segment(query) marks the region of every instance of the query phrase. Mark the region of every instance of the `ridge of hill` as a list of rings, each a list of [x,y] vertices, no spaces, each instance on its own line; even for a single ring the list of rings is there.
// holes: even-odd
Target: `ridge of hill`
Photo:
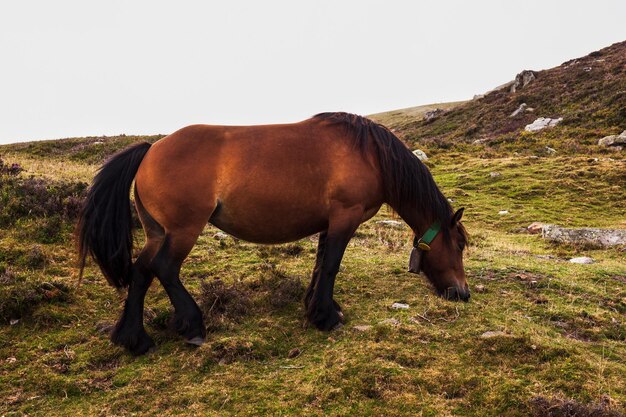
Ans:
[[[626,128],[626,40],[576,59],[570,60],[557,67],[540,71],[524,70],[512,81],[483,95],[448,109],[440,107],[443,111],[437,117],[426,118],[405,113],[405,117],[389,117],[398,111],[371,115],[373,119],[387,125],[411,146],[469,149],[472,144],[498,151],[535,152],[548,146],[567,153],[575,153],[588,150],[588,146],[597,146],[597,141],[604,136],[618,134]],[[534,132],[526,132],[524,127],[540,117],[564,118],[557,126]],[[512,116],[515,111],[523,105],[525,109]]]

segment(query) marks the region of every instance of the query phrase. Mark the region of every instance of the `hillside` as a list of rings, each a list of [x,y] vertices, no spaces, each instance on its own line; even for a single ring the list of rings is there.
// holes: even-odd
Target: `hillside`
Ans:
[[[410,146],[424,148],[429,155],[428,165],[440,187],[455,207],[466,207],[464,221],[471,238],[464,265],[473,295],[469,303],[453,303],[437,297],[425,279],[405,272],[412,238],[407,227],[390,227],[378,222],[397,218],[385,208],[360,227],[348,247],[334,290],[348,321],[342,329],[326,334],[304,327],[302,297],[315,260],[317,236],[277,246],[256,245],[217,234],[218,230],[208,225],[184,265],[181,276],[204,312],[209,337],[201,348],[190,348],[167,326],[172,310],[164,289],[155,282],[148,292],[144,317],[146,328],[157,344],[156,352],[137,358],[110,344],[106,329],[118,317],[124,296],[109,288],[97,267],[88,265],[82,285],[78,286],[72,230],[85,192],[99,165],[114,152],[140,140],[157,141],[161,136],[130,136],[75,138],[0,146],[0,319],[0,416],[152,415],[473,416],[626,416],[626,262],[624,248],[605,249],[551,243],[525,231],[533,220],[575,227],[590,226],[626,229],[626,162],[624,152],[596,146],[597,138],[624,130],[624,67],[618,70],[614,62],[624,62],[624,42],[554,69],[538,72],[535,80],[514,94],[501,89],[476,100],[411,108],[373,116],[395,130]],[[523,132],[524,126],[540,116],[565,118],[557,127],[534,133]],[[522,101],[535,110],[517,119],[508,117]],[[571,257],[593,257],[594,264],[580,265],[567,262]],[[444,109],[428,122],[422,117],[438,107]],[[394,302],[408,303],[408,310],[391,309]],[[144,237],[138,228],[134,233],[139,247]],[[575,85],[573,90],[554,86]]]
[[[511,82],[480,97],[461,104],[443,112],[437,118],[426,120],[410,115],[390,119],[391,112],[371,116],[376,120],[386,123],[410,145],[422,147],[467,150],[473,148],[472,143],[479,144],[482,149],[503,153],[515,151],[530,154],[541,152],[547,145],[561,153],[577,153],[584,149],[593,148],[600,137],[619,133],[626,129],[626,41],[617,43],[583,57],[570,60],[555,68],[542,71],[526,71],[528,83],[524,85],[524,81],[511,93]],[[540,117],[563,118],[562,122],[553,128],[531,133],[524,131],[524,127]],[[524,102],[527,108],[514,117],[510,117]]]

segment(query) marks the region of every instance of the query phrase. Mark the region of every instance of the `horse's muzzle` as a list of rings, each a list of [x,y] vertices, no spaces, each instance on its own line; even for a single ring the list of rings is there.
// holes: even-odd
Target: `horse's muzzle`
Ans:
[[[457,287],[450,287],[444,291],[441,295],[445,298],[449,300],[457,301],[462,300],[460,301],[468,302],[470,298],[470,292],[467,286],[465,288]]]

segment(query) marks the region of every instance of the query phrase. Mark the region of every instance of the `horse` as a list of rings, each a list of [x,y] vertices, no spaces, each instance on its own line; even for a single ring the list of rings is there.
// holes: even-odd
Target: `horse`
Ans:
[[[191,125],[183,128],[153,143],[137,143],[119,152],[106,161],[94,177],[76,227],[77,251],[81,278],[88,257],[93,258],[110,284],[119,289],[128,288],[122,315],[111,332],[111,341],[138,356],[154,348],[154,343],[143,326],[144,297],[155,276],[161,282],[174,308],[173,323],[177,332],[191,345],[202,345],[207,334],[201,311],[180,280],[181,265],[192,249],[208,222],[234,237],[254,243],[271,244],[290,242],[319,233],[316,261],[304,298],[305,314],[309,323],[323,331],[330,331],[345,322],[342,309],[333,297],[334,284],[345,249],[360,224],[373,217],[385,203],[412,228],[414,239],[408,272],[424,272],[438,294],[448,299],[468,301],[470,294],[464,271],[462,253],[467,241],[466,231],[460,222],[463,208],[455,212],[436,184],[427,167],[387,128],[367,118],[347,113],[321,113],[298,123],[250,126]],[[134,204],[145,234],[145,244],[133,263],[132,257],[133,237],[130,191],[134,180]]]

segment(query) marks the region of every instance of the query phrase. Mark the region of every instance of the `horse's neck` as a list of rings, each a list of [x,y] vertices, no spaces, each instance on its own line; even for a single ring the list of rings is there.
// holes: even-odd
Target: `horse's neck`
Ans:
[[[421,212],[415,207],[406,207],[396,211],[398,214],[417,235],[422,235],[430,227],[434,220],[432,214],[428,213]]]

